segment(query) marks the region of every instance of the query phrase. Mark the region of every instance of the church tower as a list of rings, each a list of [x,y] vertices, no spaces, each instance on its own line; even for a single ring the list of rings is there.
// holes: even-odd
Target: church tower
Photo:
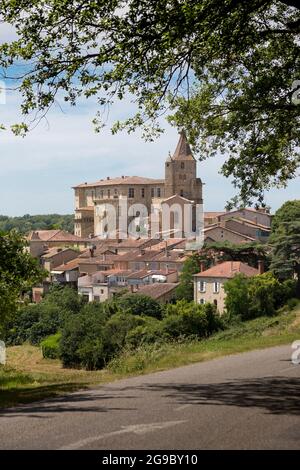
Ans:
[[[202,183],[201,179],[197,177],[196,161],[192,153],[186,136],[185,131],[181,131],[179,140],[175,151],[173,155],[168,157],[165,163],[165,197],[168,198],[176,194],[185,198],[193,201],[197,204],[202,204]]]

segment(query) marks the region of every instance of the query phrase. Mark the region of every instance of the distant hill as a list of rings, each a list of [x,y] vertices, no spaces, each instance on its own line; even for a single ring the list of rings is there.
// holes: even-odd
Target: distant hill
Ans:
[[[73,233],[74,229],[74,215],[69,214],[65,215],[56,214],[32,215],[27,214],[20,217],[11,217],[0,215],[0,231],[8,231],[12,229],[16,229],[21,233],[25,234],[33,230],[54,229],[62,229]]]

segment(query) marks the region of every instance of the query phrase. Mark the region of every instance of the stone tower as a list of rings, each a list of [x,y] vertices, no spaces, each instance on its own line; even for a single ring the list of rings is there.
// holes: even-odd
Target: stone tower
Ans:
[[[201,179],[197,177],[196,161],[191,151],[185,132],[181,130],[179,140],[174,155],[168,157],[165,163],[165,197],[168,198],[176,194],[192,201],[196,204],[202,204],[202,183]]]

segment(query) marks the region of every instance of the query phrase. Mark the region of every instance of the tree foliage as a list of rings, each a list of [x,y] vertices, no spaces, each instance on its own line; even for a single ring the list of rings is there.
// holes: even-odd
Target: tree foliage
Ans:
[[[176,299],[184,299],[188,301],[192,301],[194,297],[194,292],[193,275],[198,273],[200,270],[200,264],[203,258],[200,254],[196,253],[186,259],[184,263],[182,271],[179,278],[180,283],[176,289]]]
[[[288,201],[281,206],[277,211],[272,222],[272,232],[270,237],[272,248],[272,257],[270,269],[281,279],[287,279],[296,276],[297,280],[297,291],[296,295],[300,298],[300,203],[299,199],[294,201]]]
[[[263,261],[266,267],[268,263],[269,255],[270,248],[264,244],[256,242],[247,243],[239,244],[234,244],[225,240],[224,242],[217,242],[211,243],[203,248],[202,247],[201,254],[209,260],[213,260],[216,258],[223,261],[240,261],[248,264],[254,267],[258,267],[258,262]]]
[[[225,301],[226,311],[230,318],[238,317],[244,320],[246,320],[261,316],[271,316],[275,314],[277,309],[285,304],[288,300],[294,296],[295,286],[288,281],[281,283],[278,280],[271,272],[267,272],[250,278],[240,273],[225,283],[224,288],[226,294]]]
[[[26,242],[24,238],[15,231],[12,231],[7,234],[0,233],[0,332],[2,332],[5,324],[12,315],[16,312],[19,298],[21,294],[27,292],[35,283],[43,278],[44,273],[39,267],[36,260],[32,258],[30,254],[26,251]]]
[[[222,151],[227,157],[222,169],[224,175],[233,177],[241,199],[246,203],[254,198],[263,199],[263,191],[272,185],[282,185],[295,176],[299,161],[299,98],[299,40],[300,20],[298,2],[291,0],[228,0],[224,2],[217,0],[158,0],[154,2],[143,0],[100,0],[96,1],[68,0],[20,1],[0,0],[1,19],[16,27],[18,40],[0,46],[0,64],[7,72],[7,76],[15,78],[23,98],[22,110],[25,116],[37,110],[40,119],[60,97],[74,106],[80,96],[91,97],[99,103],[99,115],[94,119],[97,130],[104,124],[100,117],[109,105],[119,100],[132,98],[136,106],[134,114],[122,123],[114,123],[113,132],[125,127],[130,131],[141,125],[147,138],[160,131],[159,116],[171,107],[174,111],[170,121],[177,126],[185,126],[194,149],[203,159]],[[12,128],[17,133],[24,133],[29,129],[30,118]]]
[[[74,216],[72,215],[47,214],[43,215],[31,215],[27,214],[20,217],[12,217],[0,215],[0,231],[4,231],[6,232],[11,230],[16,229],[19,233],[26,234],[33,230],[40,230],[61,229],[72,233],[74,229]]]

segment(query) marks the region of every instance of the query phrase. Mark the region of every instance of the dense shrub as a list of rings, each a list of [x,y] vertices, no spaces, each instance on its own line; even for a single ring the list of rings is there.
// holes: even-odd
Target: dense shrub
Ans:
[[[42,354],[44,358],[57,359],[60,357],[60,349],[61,333],[56,333],[56,334],[49,336],[46,338],[41,342],[41,346]]]
[[[69,317],[66,321],[62,329],[61,348],[61,357],[64,367],[83,367],[90,369],[101,368],[104,364],[104,360],[102,348],[102,336],[103,326],[106,320],[96,309],[84,309],[79,314]]]
[[[236,275],[233,279],[228,280],[224,285],[224,289],[226,294],[225,303],[226,310],[228,315],[233,318],[240,317],[243,321],[261,316],[270,316],[275,314],[277,309],[284,305],[294,293],[295,289],[295,283],[290,280],[280,283],[270,271],[266,273],[249,278],[241,274]]]
[[[129,348],[135,348],[141,345],[146,344],[151,344],[160,342],[166,339],[166,334],[162,327],[162,322],[152,317],[142,317],[141,319],[142,323],[137,326],[129,331],[126,336],[126,343]]]
[[[165,316],[162,322],[163,331],[171,338],[177,338],[181,336],[186,336],[207,337],[212,333],[222,327],[222,322],[218,314],[217,314],[215,306],[211,304],[200,305],[193,302],[189,302],[182,300],[173,305],[168,305],[165,312]]]
[[[8,326],[5,336],[6,343],[12,345],[12,344],[17,345],[21,344],[28,340],[31,328],[34,324],[38,322],[41,314],[41,310],[39,305],[29,305],[20,309],[13,320]]]
[[[133,315],[145,316],[149,316],[157,318],[161,318],[162,309],[160,303],[148,296],[140,294],[126,294],[118,299],[118,306],[121,311],[127,311]]]
[[[45,338],[50,335],[55,334],[58,330],[62,328],[67,318],[71,315],[78,314],[81,308],[84,308],[85,304],[81,296],[78,295],[76,291],[67,287],[65,288],[53,288],[47,296],[43,299],[41,303],[33,305],[29,305],[22,307],[16,315],[13,321],[7,330],[6,335],[6,340],[8,344],[21,344],[27,340],[34,345],[38,344]]]
[[[90,370],[102,368],[106,363],[110,359],[123,348],[126,342],[127,333],[142,322],[140,317],[127,313],[117,313],[111,316],[105,304],[90,304],[85,306],[78,315],[69,317],[62,329],[61,350],[61,356],[64,366],[69,367],[83,367]]]

